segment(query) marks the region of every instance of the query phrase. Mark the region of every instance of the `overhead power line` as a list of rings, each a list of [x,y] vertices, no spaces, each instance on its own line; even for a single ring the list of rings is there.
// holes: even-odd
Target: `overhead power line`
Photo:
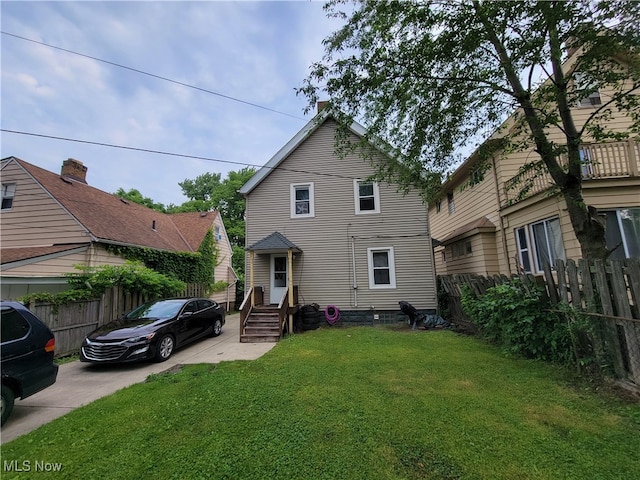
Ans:
[[[110,65],[114,66],[158,79],[176,84],[233,101],[296,119],[305,121],[307,119],[284,112],[261,105],[213,91],[158,75],[110,61],[53,45],[4,31],[1,31],[2,34],[58,50],[75,55],[87,58]]]
[[[290,172],[332,177],[353,180],[359,178],[350,176],[331,173],[319,172],[297,169],[288,168],[279,166],[275,167],[268,167],[265,165],[259,165],[243,162],[219,159],[208,157],[176,153],[150,149],[112,144],[100,142],[76,139],[49,135],[0,128],[0,132],[44,138],[99,146],[161,155],[215,162],[257,168],[255,169],[268,168],[275,170],[288,171]]]

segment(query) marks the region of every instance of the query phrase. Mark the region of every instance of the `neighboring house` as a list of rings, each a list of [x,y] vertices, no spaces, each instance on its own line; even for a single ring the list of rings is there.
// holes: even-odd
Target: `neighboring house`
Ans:
[[[231,267],[231,250],[220,215],[216,212],[167,215],[92,187],[86,183],[87,167],[77,160],[69,159],[63,162],[61,173],[55,174],[13,156],[1,160],[2,203],[0,217],[1,264],[0,269],[1,293],[3,299],[14,299],[22,295],[39,291],[61,291],[67,289],[64,273],[77,272],[73,265],[99,266],[124,264],[126,260],[108,251],[106,245],[136,246],[179,252],[196,252],[209,229],[214,229],[220,254],[215,279],[233,282],[229,272]],[[217,297],[226,302],[226,293]],[[235,298],[232,291],[229,298]]]
[[[232,266],[232,247],[229,241],[223,221],[218,210],[213,212],[191,213],[178,213],[169,215],[192,249],[196,252],[200,246],[205,235],[213,228],[213,233],[217,249],[217,262],[214,269],[214,282],[225,282],[229,285],[223,290],[211,294],[210,298],[225,306],[228,311],[233,311],[235,307],[236,286],[238,278]]]
[[[429,206],[429,216],[432,234],[436,244],[435,253],[437,275],[468,273],[484,275],[528,273],[541,274],[545,263],[552,263],[557,259],[578,259],[582,257],[580,246],[572,227],[563,197],[559,195],[549,196],[552,179],[547,173],[534,180],[533,187],[523,199],[517,198],[519,188],[507,189],[521,166],[539,158],[532,148],[528,151],[505,154],[499,150],[490,158],[490,168],[485,172],[482,180],[478,182],[479,149],[469,157],[447,180],[442,186],[440,199]],[[586,142],[582,145],[583,169],[583,196],[586,204],[596,208],[606,224],[607,246],[612,250],[611,259],[640,258],[640,145],[637,137],[628,141],[601,143]],[[610,96],[607,90],[595,93],[574,106],[573,114],[579,129],[590,114]],[[630,121],[625,115],[615,113],[607,126],[621,132],[629,131]],[[513,114],[498,132],[484,143],[499,142],[502,130],[508,134],[513,123]],[[554,142],[564,142],[561,131],[550,131]],[[570,57],[564,67],[570,68],[575,57]]]
[[[435,312],[437,304],[433,257],[426,206],[416,192],[403,196],[395,186],[366,180],[375,172],[371,165],[355,152],[341,159],[335,152],[336,120],[326,107],[268,161],[239,191],[246,197],[246,291],[250,292],[252,287],[263,292],[264,304],[278,305],[289,287],[295,287],[299,305],[318,304],[323,313],[328,306],[336,306],[343,322],[374,323],[397,321],[400,313],[398,301],[410,301],[417,309]],[[354,140],[361,139],[366,131],[354,122],[349,128]]]

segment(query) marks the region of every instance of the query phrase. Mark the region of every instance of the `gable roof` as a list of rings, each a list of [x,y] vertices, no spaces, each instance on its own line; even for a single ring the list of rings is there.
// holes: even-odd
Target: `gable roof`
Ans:
[[[187,242],[193,251],[197,251],[201,244],[205,236],[212,227],[216,218],[219,214],[218,210],[211,212],[190,212],[169,214],[173,222],[182,233],[184,238]]]
[[[330,118],[336,120],[335,116],[331,113],[331,107],[327,107],[323,109],[313,118],[261,168],[240,188],[239,193],[246,195],[250,193],[300,145],[305,140],[312,134]],[[350,131],[359,137],[365,136],[366,131],[364,127],[354,121],[349,127]]]
[[[466,234],[477,233],[494,232],[496,228],[494,224],[486,217],[481,217],[456,229],[446,236],[446,237],[439,241],[440,244],[446,244],[451,243],[451,241]]]
[[[277,231],[260,240],[246,249],[249,251],[257,251],[263,253],[267,253],[271,252],[275,253],[290,249],[297,252],[301,252],[301,250],[292,242],[279,232]]]
[[[10,157],[2,161],[14,161],[45,190],[50,196],[55,201],[91,235],[93,241],[107,243],[147,247],[160,250],[196,252],[207,231],[198,212],[187,213],[176,216],[159,212],[100,190],[68,176],[62,176],[36,166],[16,157]],[[214,217],[209,216],[206,220],[210,229]]]

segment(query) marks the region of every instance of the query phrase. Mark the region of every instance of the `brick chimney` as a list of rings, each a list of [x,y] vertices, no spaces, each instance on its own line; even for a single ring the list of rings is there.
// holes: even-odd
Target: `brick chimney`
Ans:
[[[325,108],[328,106],[329,106],[329,101],[318,101],[317,104],[317,113],[319,113]]]
[[[62,165],[61,174],[62,177],[67,177],[72,179],[86,184],[86,178],[87,168],[82,162],[72,158],[68,158],[70,159],[64,161]]]

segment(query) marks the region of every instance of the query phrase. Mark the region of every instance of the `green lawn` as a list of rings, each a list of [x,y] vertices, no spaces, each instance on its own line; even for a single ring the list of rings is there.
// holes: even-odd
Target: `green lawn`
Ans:
[[[92,479],[189,478],[252,479],[552,479],[637,479],[640,471],[640,404],[627,402],[571,384],[562,369],[541,363],[504,357],[498,350],[478,340],[446,331],[430,332],[378,327],[328,328],[288,338],[259,360],[188,366],[178,372],[152,376],[146,383],[135,385],[68,414],[2,447],[3,479],[26,477],[6,470],[7,461],[29,461],[33,472],[36,460],[62,464],[62,473],[39,473],[38,478]]]

